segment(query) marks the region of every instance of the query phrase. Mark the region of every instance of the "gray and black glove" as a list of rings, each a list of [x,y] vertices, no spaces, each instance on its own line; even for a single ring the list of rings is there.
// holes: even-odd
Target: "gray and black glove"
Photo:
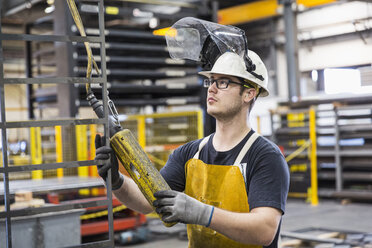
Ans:
[[[95,142],[96,152],[95,160],[110,160],[105,163],[101,164],[97,164],[98,173],[105,181],[106,179],[108,170],[111,169],[112,189],[112,190],[116,190],[120,188],[122,185],[124,181],[124,177],[119,171],[119,167],[117,159],[111,147],[109,146],[105,146],[106,140],[107,139],[103,136],[101,137],[98,133],[95,138]]]
[[[153,195],[158,199],[153,202],[153,205],[156,207],[156,211],[158,214],[162,214],[162,220],[165,222],[180,222],[188,224],[194,224],[203,225],[207,227],[209,226],[214,212],[214,207],[203,203],[181,192],[170,190],[165,190],[163,191],[158,191]]]

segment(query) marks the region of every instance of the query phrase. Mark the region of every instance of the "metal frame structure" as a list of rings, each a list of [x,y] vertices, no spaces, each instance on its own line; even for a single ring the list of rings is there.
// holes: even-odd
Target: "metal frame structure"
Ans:
[[[280,110],[271,112],[271,123],[273,132],[272,139],[279,146],[289,145],[292,143],[296,142],[296,148],[288,148],[283,147],[284,151],[283,154],[285,157],[290,169],[293,164],[288,162],[297,157],[301,160],[305,160],[308,164],[305,171],[299,170],[302,173],[309,173],[309,186],[306,192],[289,192],[288,197],[294,197],[307,198],[310,203],[314,206],[318,205],[319,202],[318,197],[318,176],[317,153],[317,137],[316,114],[315,106],[311,106],[310,108],[306,109],[286,110],[282,111]],[[274,115],[279,116],[278,120],[274,120]],[[283,135],[285,135],[288,140],[283,141]],[[306,140],[303,144],[298,141],[304,141]],[[294,167],[299,167],[299,165],[294,165]],[[282,138],[278,137],[280,134]]]
[[[372,151],[371,146],[371,141],[372,137],[371,132],[372,128],[370,123],[372,115],[371,97],[366,94],[359,97],[346,98],[342,97],[334,98],[322,98],[314,100],[304,100],[300,102],[285,102],[279,103],[280,109],[285,109],[289,112],[301,112],[315,105],[324,105],[317,108],[315,113],[317,120],[313,122],[315,130],[314,134],[318,137],[316,150],[311,154],[316,154],[317,166],[313,166],[310,168],[317,168],[318,190],[318,196],[325,198],[345,198],[361,200],[372,200],[372,194],[369,189],[372,181],[371,164]],[[281,135],[288,134],[288,140],[294,140],[304,132],[308,132],[303,128],[285,128],[277,129],[272,126],[273,134],[272,138],[277,138]],[[364,139],[358,143],[347,143],[353,139]],[[274,141],[279,145],[286,145],[286,143],[278,139]],[[274,110],[271,116],[272,119],[271,124],[276,123],[277,120],[273,118]]]
[[[111,172],[106,180],[107,190],[107,199],[94,200],[81,203],[74,203],[20,210],[10,210],[10,202],[9,173],[15,172],[28,171],[62,168],[68,168],[92,165],[96,164],[96,161],[92,160],[42,164],[34,164],[14,167],[9,165],[7,151],[8,147],[7,142],[7,129],[12,128],[36,127],[77,125],[88,124],[99,124],[104,125],[105,133],[108,133],[107,77],[106,70],[104,23],[104,11],[103,0],[98,1],[99,12],[98,16],[99,22],[99,36],[91,37],[68,36],[58,35],[41,35],[19,34],[7,34],[1,33],[1,23],[0,26],[0,99],[1,120],[0,124],[2,141],[3,167],[0,167],[0,171],[4,176],[4,192],[5,212],[0,212],[0,218],[5,218],[6,226],[6,248],[12,248],[12,237],[11,218],[21,216],[27,216],[56,211],[57,212],[74,209],[108,205],[109,239],[104,241],[82,244],[75,247],[103,247],[114,246],[114,236],[112,206],[111,177]],[[61,84],[67,84],[101,83],[102,87],[103,104],[105,112],[105,117],[101,119],[74,119],[48,120],[9,122],[6,121],[4,92],[6,84]],[[68,42],[91,42],[100,43],[101,47],[100,51],[101,61],[101,77],[91,79],[76,77],[35,78],[4,78],[3,65],[3,53],[2,40],[14,40],[30,42],[35,41]],[[0,3],[0,14],[2,5]],[[106,136],[108,143],[108,134]]]
[[[357,159],[365,161],[368,164],[369,157],[371,157],[371,148],[367,145],[360,147],[354,148],[341,145],[339,141],[348,138],[361,138],[370,139],[370,136],[365,135],[363,132],[370,132],[372,129],[370,124],[356,123],[355,121],[367,120],[371,118],[372,114],[362,114],[346,115],[342,114],[342,111],[356,111],[365,110],[372,111],[372,104],[363,104],[361,105],[349,106],[335,105],[334,109],[335,113],[335,133],[336,141],[334,150],[335,168],[335,174],[336,194],[343,195],[348,195],[353,192],[358,197],[368,197],[367,192],[354,192],[347,188],[344,184],[346,180],[370,181],[371,176],[368,170],[362,170],[356,173],[356,174],[348,172],[343,160],[346,158],[353,159],[353,163],[355,167],[358,163]],[[354,123],[346,124],[342,124],[341,121],[354,121]],[[372,194],[369,194],[369,200],[372,196]]]

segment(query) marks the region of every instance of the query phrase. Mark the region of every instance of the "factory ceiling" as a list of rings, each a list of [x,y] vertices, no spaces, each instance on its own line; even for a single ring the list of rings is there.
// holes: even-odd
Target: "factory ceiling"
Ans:
[[[175,15],[173,19],[185,14],[190,16],[194,16],[198,13],[202,12],[206,13],[210,12],[212,2],[218,3],[217,4],[218,9],[222,9],[252,2],[256,0],[231,0],[227,1],[221,0],[216,1],[202,0],[125,0],[105,0],[104,2],[105,6],[116,6],[124,8],[135,9],[151,12],[158,13],[158,15],[165,14],[162,16],[169,14],[182,13],[177,15]],[[2,20],[4,24],[12,23],[17,24],[29,22],[33,22],[38,18],[46,14],[47,8],[53,5],[54,1],[66,1],[64,0],[11,0],[6,1],[2,1],[1,12]],[[95,4],[98,0],[78,0],[77,3],[86,4]]]

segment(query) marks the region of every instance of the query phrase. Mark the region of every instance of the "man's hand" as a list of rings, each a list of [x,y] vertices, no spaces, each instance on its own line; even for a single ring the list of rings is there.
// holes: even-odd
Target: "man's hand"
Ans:
[[[116,157],[111,147],[109,146],[105,146],[105,140],[106,140],[104,136],[102,138],[98,133],[95,138],[96,155],[95,160],[110,160],[105,163],[101,164],[97,164],[98,173],[105,181],[106,179],[108,170],[111,169],[112,189],[112,190],[116,190],[120,188],[122,185],[124,181],[124,177],[123,176],[119,171],[118,162]]]
[[[159,214],[162,214],[162,220],[165,222],[180,222],[188,224],[196,224],[200,225],[209,226],[213,215],[214,207],[203,203],[183,193],[171,190],[166,190],[164,191],[158,191],[153,195],[158,199],[153,202],[153,204],[156,208],[156,212]]]

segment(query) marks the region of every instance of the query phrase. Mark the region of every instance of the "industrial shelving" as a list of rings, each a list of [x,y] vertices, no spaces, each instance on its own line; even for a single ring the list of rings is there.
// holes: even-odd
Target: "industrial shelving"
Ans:
[[[370,97],[362,97],[349,99],[341,98],[327,99],[322,99],[318,101],[306,101],[295,103],[281,103],[278,110],[272,112],[273,134],[272,138],[276,141],[278,145],[283,147],[285,156],[288,156],[304,143],[308,136],[309,130],[307,112],[312,105],[316,112],[316,141],[317,152],[316,156],[317,166],[317,175],[318,193],[319,197],[346,198],[362,200],[365,199],[372,199],[371,189],[372,187],[372,168],[371,159],[372,155],[371,132],[372,127],[371,122],[371,110]],[[291,189],[305,193],[306,189],[309,185],[310,171],[308,169],[308,156],[304,150],[289,163],[290,170],[294,163],[299,165],[303,162],[304,166],[295,166],[291,171]],[[302,174],[298,171],[302,169]]]
[[[363,105],[357,105],[349,106],[335,105],[336,123],[335,127],[336,133],[335,153],[335,173],[329,176],[332,177],[336,180],[336,193],[340,195],[356,195],[356,197],[366,197],[367,192],[372,196],[371,189],[372,191],[372,165],[371,161],[372,155],[372,104],[365,104]]]
[[[201,86],[195,77],[190,82],[184,82],[183,78],[195,75],[197,71],[196,64],[186,61],[175,61],[170,59],[167,50],[164,37],[154,35],[148,31],[114,30],[108,28],[106,37],[107,43],[106,49],[108,64],[108,75],[110,96],[119,107],[140,107],[148,105],[153,106],[168,106],[184,104],[200,104],[200,94]],[[84,51],[80,45],[76,49],[77,65],[73,70],[79,74],[84,73],[80,68],[81,63],[84,63],[85,56],[82,56]],[[111,40],[115,38],[119,38],[120,42]],[[82,101],[80,106],[84,106],[85,102]],[[162,79],[163,83],[159,83]]]
[[[114,1],[107,1],[105,8],[105,42],[108,85],[110,96],[118,108],[152,106],[156,110],[157,106],[193,105],[203,105],[202,96],[206,94],[196,76],[198,65],[194,62],[183,60],[172,60],[169,56],[164,35],[154,35],[151,29],[140,25],[135,29],[128,24],[122,21],[124,13],[131,13],[139,11],[129,5],[125,6]],[[34,62],[29,62],[33,72],[39,77],[47,77],[61,70],[70,72],[75,76],[84,76],[87,58],[84,44],[75,42],[66,47],[66,52],[71,54],[65,63],[57,63],[58,59],[52,44],[44,44],[40,47],[30,47]],[[97,28],[97,7],[90,3],[82,1],[81,3],[77,2],[83,21],[87,35],[95,36],[99,33]],[[32,101],[36,107],[52,106],[58,103],[57,87],[33,89]],[[208,15],[206,8],[191,5],[183,9],[182,14],[162,14],[154,12],[154,18],[158,18],[161,24],[165,22],[171,23],[183,17],[188,16]],[[85,89],[83,85],[75,85],[70,91],[72,100],[77,104],[71,111],[73,116],[78,113],[78,108],[88,106],[85,97]],[[49,17],[43,17],[29,25],[29,31],[40,32],[52,32],[56,30],[54,18]],[[73,24],[65,30],[66,34],[74,35],[79,34],[76,27],[68,18],[64,21]],[[90,43],[94,56],[101,48],[100,43]],[[99,66],[101,61],[99,56],[94,57]],[[100,97],[100,91],[96,91],[98,97]],[[93,70],[93,77],[97,76]]]

